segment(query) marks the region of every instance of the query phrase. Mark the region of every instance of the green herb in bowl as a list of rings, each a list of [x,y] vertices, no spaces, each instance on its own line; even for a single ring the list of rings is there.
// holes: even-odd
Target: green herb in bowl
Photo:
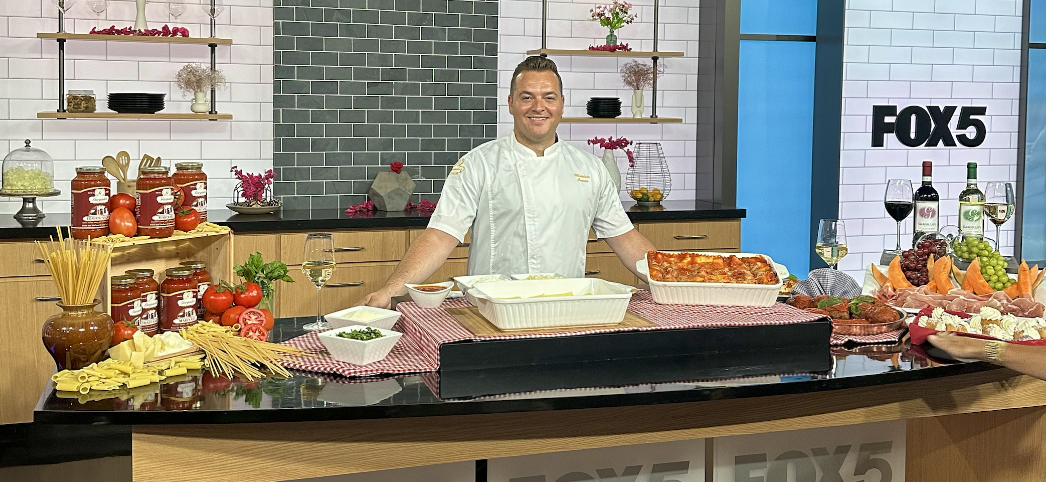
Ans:
[[[341,338],[353,339],[361,341],[367,341],[383,337],[385,335],[375,328],[369,327],[361,330],[355,329],[350,331],[337,333],[337,336]]]

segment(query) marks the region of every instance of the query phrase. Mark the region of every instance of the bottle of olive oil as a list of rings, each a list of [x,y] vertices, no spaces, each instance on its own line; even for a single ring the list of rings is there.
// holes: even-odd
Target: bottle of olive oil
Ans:
[[[974,161],[967,164],[967,187],[959,194],[959,226],[961,233],[965,236],[971,236],[982,237],[984,233],[983,211],[985,203],[985,194],[977,187],[977,165]]]

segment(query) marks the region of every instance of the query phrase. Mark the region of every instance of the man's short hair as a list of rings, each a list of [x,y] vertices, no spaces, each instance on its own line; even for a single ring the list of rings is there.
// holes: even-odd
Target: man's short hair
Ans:
[[[558,79],[561,95],[563,90],[563,83],[557,67],[554,61],[542,56],[528,56],[525,60],[518,64],[513,73],[510,84],[510,95],[514,94],[516,87],[516,79],[524,72],[545,72],[552,71]]]

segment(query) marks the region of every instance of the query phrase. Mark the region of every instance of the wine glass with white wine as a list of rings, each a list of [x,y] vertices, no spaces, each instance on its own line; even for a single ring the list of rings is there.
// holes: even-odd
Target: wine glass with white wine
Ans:
[[[815,246],[815,251],[832,269],[836,269],[840,261],[847,255],[848,251],[846,240],[844,221],[833,219],[820,219],[818,237]]]
[[[1002,241],[1000,237],[1000,231],[1001,225],[1008,221],[1014,212],[1015,202],[1014,190],[1010,182],[990,182],[986,184],[984,212],[996,227],[996,246],[1001,251]]]
[[[336,266],[334,255],[332,233],[309,233],[306,238],[303,258],[302,271],[305,275],[317,288],[317,314],[316,321],[302,326],[307,331],[328,330],[331,326],[323,319],[320,291],[331,277]]]

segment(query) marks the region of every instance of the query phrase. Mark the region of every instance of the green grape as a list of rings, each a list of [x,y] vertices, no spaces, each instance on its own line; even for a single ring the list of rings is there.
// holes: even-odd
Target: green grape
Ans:
[[[995,269],[990,263],[985,269],[985,274],[988,275],[994,275],[995,273]]]

